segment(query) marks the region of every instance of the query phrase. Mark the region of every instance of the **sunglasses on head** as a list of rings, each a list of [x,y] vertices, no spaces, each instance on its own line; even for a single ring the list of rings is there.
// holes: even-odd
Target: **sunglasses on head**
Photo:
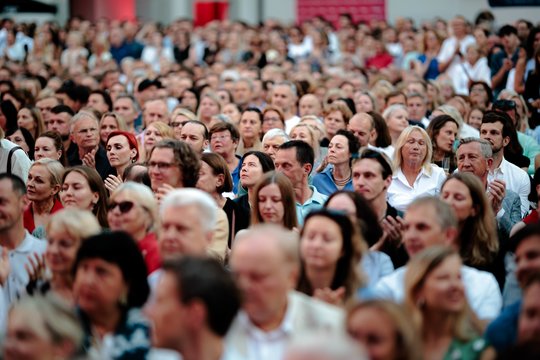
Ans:
[[[108,211],[112,211],[118,206],[120,213],[124,214],[128,212],[132,209],[135,204],[131,201],[127,201],[117,202],[111,201],[108,206]]]
[[[503,110],[503,111],[516,109],[516,105],[515,101],[511,100],[496,100],[493,104],[492,108],[494,109],[498,109]]]

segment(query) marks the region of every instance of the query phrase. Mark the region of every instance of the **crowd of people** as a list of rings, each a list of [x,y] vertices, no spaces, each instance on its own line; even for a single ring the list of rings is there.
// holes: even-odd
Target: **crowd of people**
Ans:
[[[3,19],[0,24],[0,324],[4,359],[177,359],[194,360],[511,359],[540,358],[540,27],[523,19],[495,28],[496,20],[487,10],[471,21],[462,16],[416,24],[410,18],[356,23],[344,13],[334,25],[321,16],[289,27],[271,19],[257,26],[231,21],[213,22],[198,28],[184,18],[167,25],[132,21],[70,19],[64,28],[52,22],[29,24]]]

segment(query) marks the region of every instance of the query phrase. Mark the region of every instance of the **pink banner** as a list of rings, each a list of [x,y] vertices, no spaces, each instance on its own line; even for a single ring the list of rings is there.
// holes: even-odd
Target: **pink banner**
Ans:
[[[361,20],[369,21],[372,20],[384,20],[386,17],[386,11],[385,0],[297,0],[297,18],[298,22],[310,19],[318,15],[322,15],[326,19],[336,24],[339,14],[344,13],[350,13],[356,23]]]

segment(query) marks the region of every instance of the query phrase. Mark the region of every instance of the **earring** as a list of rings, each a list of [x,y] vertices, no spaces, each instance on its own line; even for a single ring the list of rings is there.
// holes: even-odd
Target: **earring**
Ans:
[[[123,293],[120,298],[119,300],[119,304],[122,306],[127,306],[127,294],[125,293]]]

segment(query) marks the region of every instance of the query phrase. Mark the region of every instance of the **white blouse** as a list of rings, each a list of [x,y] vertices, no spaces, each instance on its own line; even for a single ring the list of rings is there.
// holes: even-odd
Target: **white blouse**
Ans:
[[[434,164],[430,164],[431,168],[431,174],[427,173],[425,168],[423,166],[412,187],[410,186],[400,167],[392,178],[392,182],[388,190],[387,195],[388,201],[391,206],[401,211],[405,211],[409,204],[417,197],[432,195],[438,195],[441,187],[446,178],[446,175],[443,169]]]

